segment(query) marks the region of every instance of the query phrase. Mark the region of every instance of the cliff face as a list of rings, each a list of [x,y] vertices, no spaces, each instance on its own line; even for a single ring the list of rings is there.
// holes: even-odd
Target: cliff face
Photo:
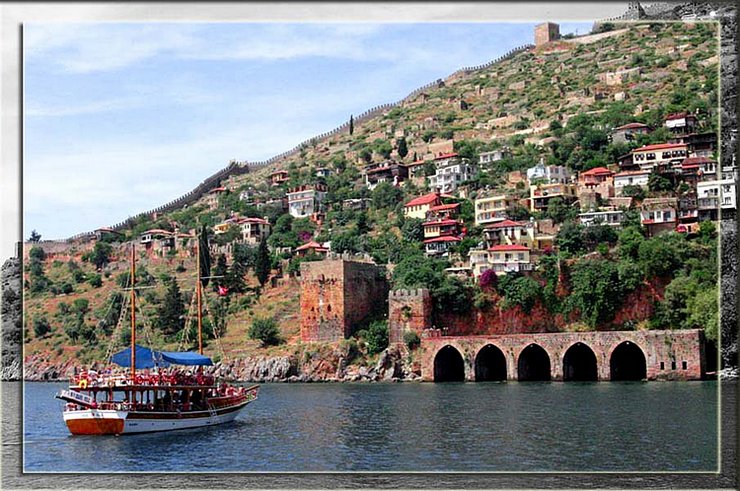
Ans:
[[[22,338],[21,322],[22,312],[21,279],[21,264],[18,258],[10,258],[3,264],[0,279],[2,287],[1,317],[2,321],[2,351],[0,381],[19,380],[21,376]]]

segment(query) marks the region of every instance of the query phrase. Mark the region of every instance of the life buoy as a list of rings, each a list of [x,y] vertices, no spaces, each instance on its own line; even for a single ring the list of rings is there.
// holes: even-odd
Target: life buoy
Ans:
[[[83,388],[87,388],[88,384],[88,380],[86,379],[81,379],[79,383],[79,387],[85,389]]]

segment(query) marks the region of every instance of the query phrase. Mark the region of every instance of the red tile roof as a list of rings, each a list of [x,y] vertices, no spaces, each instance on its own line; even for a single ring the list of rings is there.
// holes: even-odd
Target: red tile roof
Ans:
[[[607,168],[603,167],[597,167],[581,173],[582,176],[592,176],[608,174],[612,174],[614,173]]]
[[[632,171],[623,171],[618,173],[614,175],[615,178],[618,177],[636,175],[648,175],[652,172],[648,170],[636,170]]]
[[[518,222],[506,219],[500,222],[495,223],[484,228],[493,229],[511,227],[524,227],[526,222]]]
[[[320,244],[315,241],[311,241],[307,243],[297,248],[296,247],[296,251],[308,250],[309,249],[314,249],[318,251],[327,251],[328,249],[324,247]]]
[[[490,248],[489,247],[489,251],[529,251],[529,248],[525,246],[515,244],[511,245],[505,244],[507,245],[497,245]]]
[[[456,220],[450,219],[447,219],[443,220],[435,220],[422,223],[424,227],[434,225],[444,226],[447,225],[459,224],[461,223]]]
[[[682,163],[682,165],[698,164],[707,163],[715,163],[716,161],[712,159],[707,157],[698,156],[696,157],[689,157],[685,159]]]
[[[209,192],[213,193],[218,192],[222,192],[226,191],[226,188],[224,187],[218,187],[211,189]]]
[[[406,203],[405,207],[416,206],[433,203],[440,198],[440,195],[436,193],[430,193],[413,199],[407,203]]]
[[[623,125],[616,128],[614,130],[636,129],[641,128],[647,128],[649,127],[645,124],[639,123],[630,123]]]
[[[440,236],[442,237],[438,237],[430,239],[424,240],[424,244],[430,243],[443,242],[459,242],[463,240],[458,237],[450,236]]]
[[[452,204],[445,204],[437,206],[432,207],[429,211],[440,211],[451,210],[459,207],[461,203],[454,203]]]
[[[668,143],[659,143],[661,144],[656,144],[644,146],[633,150],[632,153],[645,151],[652,150],[675,148],[686,147],[687,145],[683,143],[678,143],[674,144]]]
[[[689,117],[693,117],[694,116],[685,111],[682,112],[674,113],[668,115],[665,119],[666,121],[671,120],[684,118]]]
[[[458,153],[450,153],[446,154],[441,154],[438,156],[433,159],[435,160],[439,160],[448,158],[457,157],[458,155]]]
[[[142,233],[142,235],[145,234],[161,234],[170,235],[173,233],[166,230],[160,229],[151,229]]]

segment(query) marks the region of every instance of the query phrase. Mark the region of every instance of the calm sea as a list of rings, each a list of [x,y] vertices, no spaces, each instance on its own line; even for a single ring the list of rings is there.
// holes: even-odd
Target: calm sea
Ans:
[[[65,384],[25,383],[23,468],[25,472],[89,472],[328,471],[716,471],[718,456],[717,382],[699,382],[621,383],[532,383],[368,384],[263,384],[259,399],[247,407],[235,422],[215,427],[164,433],[103,437],[70,436],[62,420],[62,402],[53,397]]]

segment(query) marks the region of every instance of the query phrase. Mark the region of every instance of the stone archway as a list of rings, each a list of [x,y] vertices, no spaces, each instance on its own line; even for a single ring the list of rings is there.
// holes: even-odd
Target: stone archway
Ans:
[[[619,381],[642,380],[646,378],[647,372],[646,358],[642,349],[637,345],[629,341],[625,341],[618,345],[612,352],[610,358],[610,379],[613,381]]]
[[[462,356],[458,350],[452,346],[446,345],[437,352],[434,361],[434,382],[448,382],[465,381],[465,376],[464,361]]]
[[[519,381],[547,381],[551,380],[551,367],[550,358],[545,349],[538,345],[533,343],[524,348],[520,354],[518,360],[517,368]]]
[[[505,381],[507,378],[506,360],[503,352],[497,347],[491,344],[489,344],[481,348],[476,357],[475,362],[475,379],[477,382],[484,381]]]
[[[591,348],[587,345],[578,341],[570,347],[566,352],[563,358],[563,381],[598,381],[597,361],[596,356]]]

